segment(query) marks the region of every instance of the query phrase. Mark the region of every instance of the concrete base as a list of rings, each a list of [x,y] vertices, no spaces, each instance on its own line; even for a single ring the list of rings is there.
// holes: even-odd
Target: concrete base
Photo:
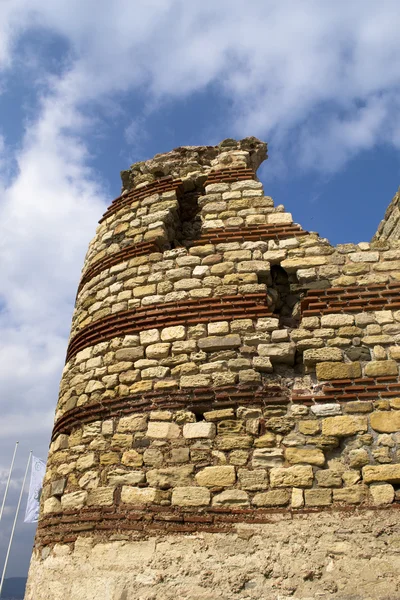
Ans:
[[[35,550],[32,558],[25,600],[169,600],[187,599],[198,600],[232,599],[295,600],[331,599],[344,600],[394,600],[400,598],[400,513],[393,509],[344,513],[317,513],[292,517],[280,515],[271,516],[271,523],[264,525],[237,525],[236,533],[223,534],[199,533],[192,535],[165,535],[141,541],[125,541],[121,539],[104,543],[90,537],[81,537],[72,545],[57,545],[52,549]]]

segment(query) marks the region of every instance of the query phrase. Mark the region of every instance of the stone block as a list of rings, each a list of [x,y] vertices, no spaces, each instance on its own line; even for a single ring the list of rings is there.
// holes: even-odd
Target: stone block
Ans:
[[[225,409],[221,409],[212,411],[208,411],[203,414],[204,418],[208,421],[216,421],[228,418],[228,419],[233,417],[235,416],[234,409],[232,408],[229,408]]]
[[[216,427],[214,423],[204,422],[198,422],[194,423],[188,423],[184,425],[183,430],[183,436],[188,439],[204,438],[213,439],[216,434]]]
[[[260,448],[254,450],[253,454],[252,463],[253,468],[262,467],[264,468],[277,467],[283,464],[284,458],[284,454],[282,449],[278,448]]]
[[[394,360],[382,360],[380,361],[372,361],[368,363],[365,367],[365,375],[369,377],[376,377],[390,375],[398,375],[398,363]]]
[[[149,329],[151,330],[141,331],[139,335],[140,339],[140,342],[141,346],[146,346],[150,344],[154,344],[160,341],[160,333],[158,329]]]
[[[67,481],[64,477],[61,479],[55,480],[51,482],[51,485],[50,492],[52,496],[62,496],[64,492]]]
[[[224,451],[229,450],[250,448],[253,443],[253,438],[248,435],[224,435],[216,438],[217,444],[217,449]]]
[[[270,483],[272,488],[289,487],[295,487],[304,488],[312,486],[313,478],[313,470],[311,466],[297,466],[283,468],[272,468],[270,474]]]
[[[349,466],[356,469],[360,468],[368,464],[370,460],[368,452],[362,448],[354,449],[349,452]]]
[[[296,347],[295,343],[291,342],[290,343],[268,344],[259,344],[258,349],[259,355],[263,357],[269,357],[272,363],[281,363],[293,365],[294,361]]]
[[[114,489],[107,487],[101,487],[97,488],[88,492],[87,501],[87,506],[109,506],[113,505],[114,499]]]
[[[80,457],[77,461],[76,468],[79,471],[83,471],[91,468],[96,465],[97,462],[95,453],[92,452]]]
[[[315,415],[319,417],[323,417],[337,415],[341,415],[342,411],[340,404],[327,403],[325,404],[318,404],[311,407],[311,412]]]
[[[368,413],[373,411],[373,403],[369,401],[353,401],[351,402],[346,402],[346,403],[343,408],[345,413]]]
[[[61,498],[61,504],[63,511],[68,510],[80,510],[85,504],[88,496],[88,492],[84,491],[77,491],[64,494]]]
[[[180,428],[176,423],[172,422],[168,422],[162,421],[163,422],[153,421],[148,422],[147,437],[158,439],[172,439],[180,437],[181,432]]]
[[[123,469],[116,469],[107,473],[107,480],[110,486],[128,485],[135,486],[141,483],[145,483],[145,474],[141,471],[127,471]]]
[[[321,429],[321,425],[319,421],[317,420],[302,420],[304,421],[299,421],[298,426],[299,432],[305,435],[313,435],[319,433]]]
[[[364,482],[368,484],[378,482],[387,482],[396,484],[400,484],[400,464],[389,464],[385,465],[381,465],[377,466],[373,465],[364,466],[362,470],[362,474]]]
[[[318,349],[308,349],[304,351],[303,356],[303,361],[306,366],[312,366],[319,362],[337,362],[342,360],[343,356],[342,350],[338,348],[320,348]]]
[[[208,352],[215,352],[223,350],[227,350],[237,348],[241,345],[241,337],[237,334],[230,334],[232,335],[220,336],[212,336],[198,339],[198,345],[199,349]]]
[[[55,497],[52,497],[45,500],[43,508],[43,513],[45,514],[58,513],[62,512],[62,507],[61,503],[59,499]]]
[[[171,344],[169,343],[158,343],[147,346],[146,351],[146,357],[150,359],[155,359],[157,360],[168,357]]]
[[[212,501],[212,506],[239,506],[244,507],[249,506],[249,499],[247,494],[245,491],[237,489],[233,489],[231,490],[226,490],[219,494],[214,497]]]
[[[192,482],[192,476],[194,468],[193,465],[185,465],[183,466],[177,466],[151,470],[147,471],[146,476],[147,481],[151,487],[159,488],[163,490],[179,486],[189,486]]]
[[[316,365],[316,375],[319,380],[332,380],[339,379],[356,378],[361,377],[362,372],[361,369],[361,364],[358,362],[349,363],[335,362],[321,362]]]
[[[187,388],[206,387],[210,386],[212,379],[210,375],[202,374],[197,375],[182,375],[180,381],[181,388]]]
[[[257,469],[251,470],[242,468],[238,470],[239,487],[245,490],[256,491],[263,490],[268,488],[268,471],[265,469]]]
[[[342,486],[342,478],[339,472],[333,469],[327,469],[325,470],[319,470],[316,474],[316,478],[318,486],[323,488],[327,487],[332,488],[337,488]]]
[[[207,330],[209,335],[211,336],[220,335],[224,335],[229,333],[229,323],[226,321],[218,321],[220,322],[215,322],[207,324]]]
[[[265,373],[272,373],[273,371],[273,367],[271,361],[269,357],[264,357],[258,356],[260,357],[253,357],[252,361],[252,365],[254,369]]]
[[[121,502],[127,504],[137,505],[141,505],[150,504],[155,502],[157,498],[157,490],[154,488],[143,488],[128,486],[123,485],[121,492]]]
[[[210,491],[205,487],[198,487],[193,486],[189,487],[177,487],[173,489],[171,504],[177,506],[208,506],[210,503]]]
[[[332,314],[330,315],[323,315],[321,318],[321,323],[322,327],[330,327],[337,328],[345,326],[350,326],[354,324],[354,316],[350,315],[338,314]]]
[[[332,502],[332,490],[328,489],[312,489],[310,490],[305,490],[304,495],[305,493],[305,505],[313,507],[314,506],[329,506]]]
[[[291,507],[294,509],[298,509],[303,507],[304,505],[304,490],[300,488],[294,488],[292,489],[291,500]]]
[[[259,507],[276,506],[284,506],[288,504],[290,499],[290,495],[289,491],[285,490],[273,490],[262,493],[255,494],[252,502],[255,506]]]
[[[104,466],[106,466],[110,465],[117,464],[120,462],[119,453],[115,452],[105,452],[107,453],[102,453],[100,456],[100,464]]]
[[[342,437],[354,435],[361,432],[362,433],[368,430],[367,417],[346,415],[344,416],[327,417],[322,424],[322,435]]]
[[[123,453],[122,458],[121,460],[122,464],[129,466],[141,466],[143,463],[143,455],[139,453],[135,450],[128,450]]]
[[[392,503],[395,497],[395,492],[394,487],[390,484],[375,484],[370,486],[370,491],[374,505],[380,506]]]
[[[321,467],[325,464],[325,457],[323,452],[319,449],[305,449],[293,447],[291,448],[286,448],[285,452],[285,456],[287,460],[290,464],[309,464]]]
[[[206,467],[197,473],[196,478],[197,481],[200,486],[211,487],[223,487],[230,486],[234,484],[236,479],[235,467],[231,466],[216,466],[214,467]]]
[[[186,335],[186,328],[183,326],[176,326],[172,327],[167,327],[161,330],[161,340],[164,342],[173,342],[185,339]]]
[[[338,502],[350,504],[360,504],[366,499],[368,490],[367,486],[361,485],[351,485],[348,487],[340,488],[332,490],[333,494],[333,498],[334,502]]]
[[[119,421],[117,428],[117,432],[122,433],[128,432],[132,432],[145,431],[147,427],[147,420],[145,416],[135,414],[130,416],[122,417]]]

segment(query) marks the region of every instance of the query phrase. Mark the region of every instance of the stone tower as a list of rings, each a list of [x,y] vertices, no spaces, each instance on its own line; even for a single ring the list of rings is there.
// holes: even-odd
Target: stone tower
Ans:
[[[400,245],[397,232],[398,196],[372,242],[332,247],[328,241],[292,222],[292,216],[265,194],[255,172],[266,156],[266,145],[253,137],[238,141],[226,140],[216,147],[183,147],[136,164],[122,174],[123,192],[104,213],[87,254],[78,290],[43,491],[41,512],[26,594],[26,600],[72,600],[263,599],[386,599],[399,597],[400,539],[398,511],[400,496]]]

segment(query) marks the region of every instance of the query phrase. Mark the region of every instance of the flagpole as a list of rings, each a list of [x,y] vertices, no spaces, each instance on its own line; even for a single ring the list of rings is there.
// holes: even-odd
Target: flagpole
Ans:
[[[25,485],[27,475],[30,461],[32,455],[32,451],[30,451],[27,463],[23,481],[19,498],[15,514],[15,516],[11,533],[5,561],[1,579],[0,584],[0,599],[1,595],[5,577],[8,561],[9,557],[17,520],[20,507]]]
[[[0,521],[1,521],[7,496],[11,478],[13,468],[16,454],[19,442],[17,441],[15,445],[15,447],[9,472],[5,490],[3,499],[2,504],[0,510]]]

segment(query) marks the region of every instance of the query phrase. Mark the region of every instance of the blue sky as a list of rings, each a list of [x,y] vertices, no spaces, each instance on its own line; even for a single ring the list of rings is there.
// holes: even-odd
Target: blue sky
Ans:
[[[1,0],[0,11],[0,325],[0,495],[16,438],[22,441],[10,504],[14,503],[28,450],[46,458],[77,283],[86,249],[103,209],[120,191],[119,171],[138,161],[181,145],[215,144],[227,137],[257,136],[269,143],[269,159],[258,172],[267,194],[293,214],[295,221],[335,243],[369,241],[400,183],[400,60],[397,0],[354,0],[323,3],[318,0],[249,0],[245,6],[238,0],[193,0],[113,0]],[[9,576],[26,574],[34,528],[20,524],[10,564]],[[9,508],[0,532],[0,566],[3,559],[12,516]]]

